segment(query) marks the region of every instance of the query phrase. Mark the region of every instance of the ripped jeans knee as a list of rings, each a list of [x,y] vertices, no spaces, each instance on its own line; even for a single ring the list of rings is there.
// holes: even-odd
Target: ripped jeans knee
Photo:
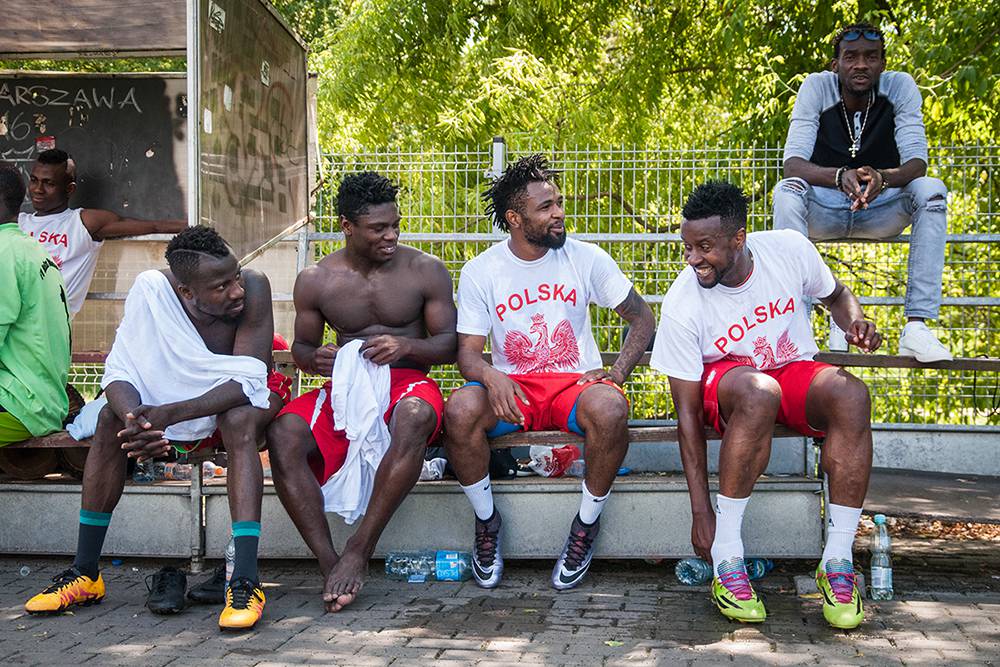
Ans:
[[[775,188],[775,193],[785,193],[800,196],[805,196],[809,189],[809,184],[803,179],[796,177],[780,180]]]

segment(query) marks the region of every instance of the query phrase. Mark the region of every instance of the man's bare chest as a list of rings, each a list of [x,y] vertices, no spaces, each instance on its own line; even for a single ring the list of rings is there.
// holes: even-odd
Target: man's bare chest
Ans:
[[[321,303],[321,309],[325,318],[335,329],[346,332],[360,331],[372,326],[405,327],[420,319],[423,311],[423,293],[414,276],[382,277],[375,280],[344,280],[326,290]]]

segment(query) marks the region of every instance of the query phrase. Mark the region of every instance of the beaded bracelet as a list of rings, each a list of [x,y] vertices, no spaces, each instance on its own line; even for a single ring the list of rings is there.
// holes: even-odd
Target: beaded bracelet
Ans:
[[[842,189],[842,180],[844,172],[847,170],[847,166],[842,166],[836,171],[835,180],[835,185],[838,190]]]

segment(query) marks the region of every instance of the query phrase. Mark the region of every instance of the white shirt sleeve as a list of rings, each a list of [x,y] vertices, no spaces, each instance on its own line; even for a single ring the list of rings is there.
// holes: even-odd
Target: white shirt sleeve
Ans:
[[[590,274],[591,302],[599,306],[609,308],[615,308],[625,301],[632,288],[632,284],[609,254],[599,247],[594,246],[594,259]]]
[[[787,238],[796,246],[793,250],[794,256],[799,259],[801,270],[803,294],[808,297],[821,298],[829,297],[837,286],[833,274],[820,255],[814,244],[800,233],[789,230],[793,233]]]
[[[665,309],[660,318],[650,362],[652,368],[670,377],[690,381],[700,381],[704,370],[700,336],[687,325],[668,315]]]
[[[461,271],[457,297],[457,333],[485,336],[489,334],[492,324],[490,310],[482,288],[477,284],[467,264]]]
[[[818,131],[821,112],[821,79],[815,74],[810,74],[803,82],[797,94],[792,113],[784,150],[783,162],[787,162],[790,158],[797,157],[808,161],[812,156],[815,146]]]
[[[928,145],[922,115],[922,99],[919,89],[912,77],[908,74],[896,71],[895,76],[896,90],[892,100],[894,104],[895,139],[900,157],[900,164],[904,164],[912,159],[919,159],[928,165]]]

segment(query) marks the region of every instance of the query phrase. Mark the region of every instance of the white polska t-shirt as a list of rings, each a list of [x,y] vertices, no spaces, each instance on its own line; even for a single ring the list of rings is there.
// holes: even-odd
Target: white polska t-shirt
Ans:
[[[63,276],[71,316],[75,315],[83,306],[96,265],[102,242],[94,240],[83,223],[80,214],[82,209],[66,209],[59,213],[42,216],[32,213],[19,213],[18,224],[21,230],[41,243],[53,258]]]
[[[521,260],[511,251],[507,241],[499,242],[467,263],[461,271],[458,293],[458,333],[485,336],[492,334],[493,366],[506,374],[553,373],[581,373],[602,367],[601,356],[593,336],[589,312],[590,303],[609,308],[619,306],[629,294],[632,284],[609,255],[596,245],[568,238],[559,250],[549,249],[543,257],[534,261]]]
[[[811,242],[799,232],[789,230],[753,232],[747,235],[747,246],[753,255],[753,270],[746,282],[736,288],[719,284],[709,289],[700,286],[693,268],[689,265],[676,278],[664,300],[650,365],[668,376],[683,380],[701,381],[705,365],[727,357],[762,370],[774,369],[794,361],[811,360],[817,351],[804,297],[816,299],[831,296],[836,285],[833,275]]]

